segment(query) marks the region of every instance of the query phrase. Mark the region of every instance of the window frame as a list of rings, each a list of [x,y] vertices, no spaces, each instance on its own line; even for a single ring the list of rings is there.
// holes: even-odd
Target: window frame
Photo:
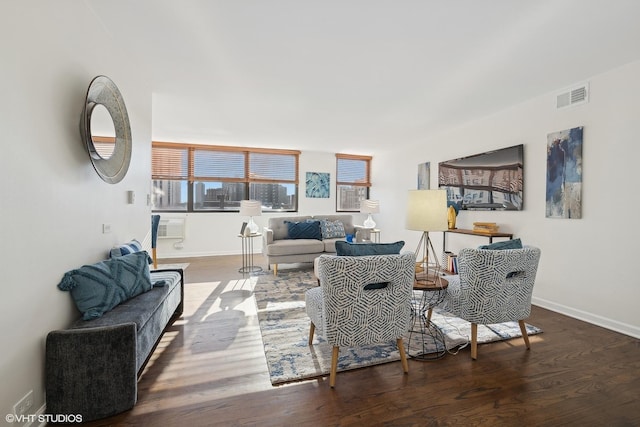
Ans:
[[[371,185],[371,166],[372,156],[336,153],[336,212],[359,212],[361,201],[369,198]],[[360,161],[364,162],[365,169],[365,173],[361,180],[341,180],[341,168],[340,166],[341,160],[345,160]],[[360,187],[365,190],[363,194],[358,201],[357,207],[350,209],[343,208],[341,202],[341,186]]]
[[[238,212],[240,208],[218,209],[196,209],[195,202],[194,188],[196,184],[210,182],[223,183],[240,183],[244,185],[244,191],[243,199],[249,199],[252,184],[274,184],[293,185],[295,193],[292,201],[293,207],[289,209],[263,209],[264,212],[297,212],[299,195],[299,164],[300,150],[294,150],[225,146],[172,142],[152,141],[152,156],[151,175],[152,187],[155,180],[187,182],[187,202],[184,209],[161,209],[153,208],[153,212],[207,213]],[[204,151],[210,151],[222,153],[239,153],[244,157],[243,176],[239,177],[196,175],[196,155]],[[294,170],[287,172],[289,179],[279,179],[275,177],[262,178],[252,175],[251,154],[263,154],[279,156],[292,156]],[[173,159],[167,158],[165,164],[156,163],[154,156],[154,149],[167,149],[180,150],[182,154]],[[177,158],[186,154],[186,165],[184,159]],[[214,168],[210,171],[220,171]]]

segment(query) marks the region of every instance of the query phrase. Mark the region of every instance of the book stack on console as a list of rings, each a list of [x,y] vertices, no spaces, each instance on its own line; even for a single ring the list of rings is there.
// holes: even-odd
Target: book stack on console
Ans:
[[[488,233],[486,234],[496,233],[499,231],[499,227],[496,223],[490,222],[474,222],[473,224],[474,226],[473,231],[479,233]]]
[[[443,254],[443,260],[442,264],[444,269],[449,273],[458,274],[458,263],[457,254],[446,250]]]

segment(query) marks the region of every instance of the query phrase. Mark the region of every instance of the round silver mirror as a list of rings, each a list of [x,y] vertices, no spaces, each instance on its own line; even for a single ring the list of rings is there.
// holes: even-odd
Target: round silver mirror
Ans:
[[[90,135],[92,143],[92,149],[96,151],[89,152],[93,158],[106,159],[111,158],[115,150],[116,140],[115,128],[111,117],[108,111],[104,105],[97,104],[91,113],[90,122],[91,130]]]
[[[123,98],[116,85],[107,76],[96,76],[89,85],[80,123],[80,132],[94,168],[100,177],[108,183],[116,183],[121,181],[127,173],[131,157],[132,143],[129,119]]]

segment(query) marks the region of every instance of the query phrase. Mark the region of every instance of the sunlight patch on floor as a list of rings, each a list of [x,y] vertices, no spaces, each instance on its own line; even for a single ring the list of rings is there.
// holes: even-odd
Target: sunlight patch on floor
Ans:
[[[288,301],[286,302],[268,302],[264,311],[269,311],[286,310],[300,308],[305,308],[305,301]]]

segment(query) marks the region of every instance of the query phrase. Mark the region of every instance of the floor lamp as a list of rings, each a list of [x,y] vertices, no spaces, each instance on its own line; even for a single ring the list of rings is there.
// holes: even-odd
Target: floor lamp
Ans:
[[[412,230],[423,231],[416,252],[416,282],[431,286],[437,286],[441,283],[440,270],[440,264],[429,236],[429,231],[444,231],[448,229],[447,214],[447,201],[446,190],[410,190],[408,199],[406,223],[406,228]]]

